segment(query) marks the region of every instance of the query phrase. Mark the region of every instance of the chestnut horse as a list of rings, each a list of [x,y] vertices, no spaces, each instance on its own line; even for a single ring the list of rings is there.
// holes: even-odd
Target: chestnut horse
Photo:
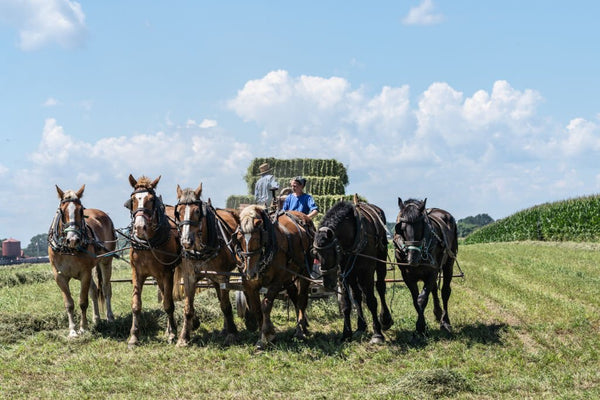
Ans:
[[[358,316],[357,334],[365,333],[367,327],[362,308],[363,294],[372,316],[373,335],[370,343],[383,343],[385,339],[382,332],[392,326],[393,320],[385,299],[386,285],[387,235],[385,214],[380,208],[372,204],[355,201],[355,204],[345,201],[338,202],[327,211],[322,220],[313,245],[316,258],[320,261],[322,270],[326,273],[337,268],[342,293],[341,306],[344,318],[343,341],[353,337],[350,318],[353,297]],[[377,316],[378,303],[374,293],[375,286],[380,299],[382,309],[381,314]],[[378,279],[375,283],[375,273]]]
[[[214,285],[224,317],[224,325],[223,332],[226,336],[226,343],[232,342],[237,334],[229,293],[229,289],[221,288],[221,283],[225,284],[229,282],[230,272],[234,270],[237,265],[236,252],[232,243],[233,236],[239,225],[239,217],[236,210],[228,209],[214,209],[211,204],[201,200],[202,184],[195,190],[190,188],[182,189],[177,185],[177,196],[178,202],[175,208],[175,217],[179,230],[183,257],[180,268],[180,272],[183,276],[185,299],[183,324],[177,346],[186,346],[189,342],[193,318],[195,314],[194,303],[197,282],[207,277]]]
[[[139,319],[142,307],[142,292],[145,280],[150,276],[154,278],[162,295],[163,308],[168,317],[166,331],[167,339],[169,343],[173,342],[176,336],[176,325],[174,317],[174,301],[173,296],[174,270],[180,263],[181,259],[180,255],[181,251],[179,236],[174,219],[174,207],[163,204],[161,197],[156,194],[155,189],[161,177],[160,176],[153,181],[143,175],[138,181],[130,174],[129,181],[134,190],[125,205],[131,211],[131,242],[130,261],[132,272],[133,295],[132,300],[132,324],[128,344],[130,348],[138,344],[139,326]]]
[[[113,321],[114,317],[111,305],[111,290],[112,256],[104,254],[114,251],[116,244],[116,238],[113,223],[107,214],[97,209],[85,209],[80,201],[86,185],[83,185],[77,192],[70,190],[64,191],[56,186],[60,204],[49,230],[48,239],[49,246],[48,253],[55,280],[61,290],[69,321],[69,337],[76,337],[88,329],[87,311],[88,305],[88,291],[91,296],[93,305],[93,322],[97,323],[100,319],[98,303],[98,298],[105,308],[108,321]],[[79,304],[81,311],[80,329],[76,332],[76,325],[74,321],[74,302],[70,291],[69,284],[71,277],[81,281]]]
[[[450,286],[453,275],[453,268],[458,249],[457,232],[457,226],[455,220],[451,214],[444,210],[437,208],[426,209],[426,199],[422,201],[411,199],[404,202],[398,197],[399,212],[396,222],[394,239],[395,253],[403,279],[412,295],[413,303],[418,314],[416,329],[419,334],[424,334],[426,329],[424,311],[428,302],[429,293],[431,293],[434,301],[434,314],[442,329],[448,332],[452,330],[448,313],[448,302],[451,292]],[[443,283],[441,290],[443,306],[442,311],[438,295],[438,277],[441,272]],[[419,295],[418,281],[423,281],[423,288]]]
[[[315,230],[313,222],[303,213],[293,211],[276,213],[271,218],[263,206],[251,205],[242,210],[240,217],[240,228],[237,236],[242,260],[243,284],[250,312],[256,317],[260,328],[260,337],[256,347],[261,349],[275,338],[275,330],[270,316],[275,298],[284,288],[295,307],[296,317],[296,326],[295,337],[303,339],[308,332],[308,322],[306,316],[306,309],[308,301],[309,280],[307,279],[312,263],[310,258],[312,239]],[[262,287],[267,290],[261,302],[260,293]]]

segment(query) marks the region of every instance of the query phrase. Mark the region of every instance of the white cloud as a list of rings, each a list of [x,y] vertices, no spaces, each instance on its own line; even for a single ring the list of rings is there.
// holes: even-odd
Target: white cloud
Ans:
[[[440,23],[444,20],[444,16],[440,13],[436,13],[435,6],[432,0],[423,0],[421,4],[417,6],[410,9],[406,17],[403,18],[402,22],[406,25],[432,25]]]
[[[60,103],[58,100],[52,97],[49,97],[43,104],[44,107],[51,107],[59,105]]]
[[[218,125],[216,120],[204,119],[198,126],[203,129],[214,128]]]
[[[77,188],[86,182],[86,206],[106,209],[120,227],[127,223],[129,216],[121,206],[131,191],[127,179],[129,174],[162,178],[158,189],[167,203],[174,203],[175,186],[195,187],[203,181],[205,197],[211,197],[215,205],[224,206],[228,195],[247,193],[243,178],[251,158],[269,156],[284,158],[336,158],[347,166],[350,180],[346,193],[359,193],[383,208],[391,221],[397,212],[397,197],[428,197],[428,205],[446,208],[458,218],[486,212],[496,219],[538,203],[592,193],[600,187],[595,160],[600,156],[600,126],[598,122],[574,117],[565,127],[538,114],[542,96],[534,90],[513,88],[507,81],[493,82],[490,90],[482,89],[466,94],[444,82],[433,83],[411,101],[410,88],[386,86],[370,94],[364,87],[353,88],[347,80],[337,77],[291,76],[285,71],[273,71],[258,79],[250,81],[228,102],[230,109],[249,123],[248,131],[237,137],[211,119],[172,121],[163,131],[103,138],[93,142],[69,132],[54,119],[46,120],[40,142],[26,169],[12,171],[0,164],[0,174],[5,184],[0,189],[0,198],[9,199],[7,205],[18,217],[31,219],[28,229],[35,229],[29,237],[46,229],[55,204],[35,208],[41,198],[55,199],[53,184],[66,188]],[[2,220],[0,226],[18,226],[18,220]]]
[[[86,36],[85,15],[79,2],[67,0],[31,0],[27,1],[13,0],[2,0],[0,4],[0,20],[16,27],[19,32],[19,47],[25,51],[34,51],[52,43],[56,43],[65,48],[73,48],[82,44]]]

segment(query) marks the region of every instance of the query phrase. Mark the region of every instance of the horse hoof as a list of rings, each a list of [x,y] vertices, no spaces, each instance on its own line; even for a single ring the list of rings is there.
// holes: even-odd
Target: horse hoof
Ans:
[[[128,342],[128,349],[132,350],[133,349],[138,345],[138,341],[136,337],[131,337]]]
[[[373,335],[370,341],[370,344],[381,344],[385,343],[385,339],[383,335],[379,334],[374,334],[376,335]]]
[[[70,330],[68,337],[69,338],[75,338],[79,336],[78,332],[74,330]]]
[[[176,347],[187,347],[188,345],[188,341],[184,339],[179,339],[176,344]]]
[[[382,330],[386,331],[389,330],[394,323],[393,319],[389,315],[387,316],[382,316],[380,317],[380,321],[382,326]]]
[[[452,330],[452,326],[449,323],[443,322],[440,325],[440,329],[450,334],[452,334],[453,328]]]
[[[237,339],[237,336],[234,334],[229,333],[231,334],[227,334],[224,341],[224,344],[228,346],[236,343]]]

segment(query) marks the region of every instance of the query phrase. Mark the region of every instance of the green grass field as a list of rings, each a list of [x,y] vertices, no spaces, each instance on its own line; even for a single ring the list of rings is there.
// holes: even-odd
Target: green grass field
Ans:
[[[492,399],[533,398],[591,399],[600,398],[600,246],[593,244],[522,242],[468,245],[459,248],[459,263],[467,277],[454,280],[449,312],[455,331],[452,336],[441,333],[433,318],[431,302],[427,311],[429,330],[426,340],[416,340],[413,335],[416,315],[408,292],[401,283],[387,288],[395,322],[384,345],[368,345],[369,336],[347,343],[340,342],[342,326],[335,299],[313,300],[308,309],[312,335],[305,343],[293,340],[293,311],[279,301],[273,316],[279,333],[275,345],[259,353],[254,346],[258,334],[245,331],[241,320],[236,317],[240,334],[238,343],[227,347],[218,332],[223,324],[213,291],[205,291],[196,297],[200,326],[194,333],[191,346],[182,349],[166,343],[163,333],[166,320],[156,300],[156,287],[145,286],[141,346],[129,351],[126,343],[131,320],[131,283],[113,283],[115,320],[113,324],[102,322],[82,337],[68,340],[66,315],[59,289],[51,278],[49,265],[0,267],[0,397],[5,398],[54,398],[127,399],[156,398],[179,399],[202,398],[238,399],[387,398],[431,399],[436,398]],[[129,266],[115,261],[114,278],[130,278]],[[181,303],[177,306],[177,318],[181,321]],[[79,291],[75,280],[71,290]]]

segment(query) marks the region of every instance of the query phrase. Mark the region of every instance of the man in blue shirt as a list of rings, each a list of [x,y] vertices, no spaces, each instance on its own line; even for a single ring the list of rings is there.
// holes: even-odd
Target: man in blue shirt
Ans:
[[[282,207],[284,211],[299,211],[307,215],[311,219],[318,214],[318,207],[314,201],[313,197],[309,194],[303,192],[307,180],[299,175],[290,181],[293,193],[287,196]]]

